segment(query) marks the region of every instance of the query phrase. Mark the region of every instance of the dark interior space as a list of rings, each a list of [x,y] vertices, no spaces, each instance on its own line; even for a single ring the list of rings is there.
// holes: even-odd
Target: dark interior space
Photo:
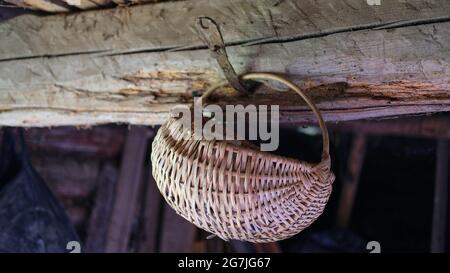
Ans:
[[[372,240],[380,243],[382,252],[430,252],[432,233],[437,144],[440,137],[448,138],[448,126],[446,135],[436,135],[430,138],[430,130],[411,130],[398,133],[386,131],[386,135],[361,131],[356,134],[347,128],[357,127],[358,123],[349,122],[333,125],[331,132],[331,154],[334,159],[332,167],[336,176],[331,197],[322,216],[302,233],[278,243],[254,244],[235,241],[225,242],[217,238],[206,239],[209,234],[196,228],[176,214],[162,200],[151,176],[150,165],[151,142],[157,127],[133,127],[122,125],[106,125],[87,128],[64,127],[56,128],[36,128],[23,130],[27,149],[33,166],[63,206],[69,216],[86,251],[104,252],[110,235],[106,236],[112,211],[116,205],[115,193],[123,164],[142,165],[137,194],[134,199],[120,206],[128,206],[133,203],[133,217],[129,219],[128,240],[125,248],[127,252],[163,252],[170,251],[221,252],[275,252],[298,253],[321,252],[330,253],[367,252],[367,243]],[[282,126],[278,154],[310,162],[318,162],[321,150],[321,132],[315,127]],[[123,162],[131,132],[137,128],[144,135],[145,149],[142,162]],[[350,207],[342,204],[343,186],[352,177],[348,164],[361,165],[360,175],[351,183],[357,183],[357,188],[350,197],[355,201]],[[447,119],[446,115],[429,117],[410,117],[403,120],[409,123],[419,123],[433,119]],[[371,121],[389,129],[391,120]],[[17,137],[19,129],[5,128]],[[364,145],[354,145],[359,140],[364,139]],[[351,161],[356,155],[360,162]],[[186,238],[186,232],[192,235],[191,239]],[[126,222],[126,215],[118,216]],[[448,239],[444,247],[448,250]],[[402,120],[394,120],[396,124]],[[3,154],[12,152],[5,150]]]

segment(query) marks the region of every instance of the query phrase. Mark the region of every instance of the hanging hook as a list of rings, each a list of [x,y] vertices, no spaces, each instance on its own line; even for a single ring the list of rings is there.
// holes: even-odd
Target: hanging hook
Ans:
[[[225,44],[218,25],[214,20],[208,17],[198,17],[196,23],[196,28],[202,41],[205,42],[212,53],[212,56],[215,58],[223,72],[227,80],[233,88],[240,92],[245,94],[249,94],[250,90],[254,89],[256,82],[252,81],[246,82],[242,82],[238,75],[237,75],[228,58],[225,47]]]

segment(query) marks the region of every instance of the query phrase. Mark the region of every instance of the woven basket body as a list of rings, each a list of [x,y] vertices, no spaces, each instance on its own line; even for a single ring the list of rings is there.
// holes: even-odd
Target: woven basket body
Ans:
[[[197,140],[192,137],[188,139],[182,137],[182,123],[176,118],[171,118],[160,128],[153,142],[151,159],[153,175],[164,198],[177,213],[200,228],[217,235],[224,240],[233,239],[254,242],[268,242],[282,240],[295,235],[307,227],[321,215],[331,193],[334,176],[330,169],[330,159],[327,151],[322,156],[322,162],[313,164],[283,157],[260,151],[250,145],[239,145],[234,142],[211,140]]]

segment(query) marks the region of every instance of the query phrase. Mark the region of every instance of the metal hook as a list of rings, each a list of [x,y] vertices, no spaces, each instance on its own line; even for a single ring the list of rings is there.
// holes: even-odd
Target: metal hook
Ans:
[[[206,43],[208,47],[211,51],[214,58],[215,58],[231,86],[240,92],[245,94],[249,94],[251,92],[248,90],[253,90],[256,82],[249,82],[243,83],[239,77],[236,73],[229,60],[226,51],[224,42],[218,24],[212,19],[208,17],[198,17],[196,23],[196,28],[202,41]]]

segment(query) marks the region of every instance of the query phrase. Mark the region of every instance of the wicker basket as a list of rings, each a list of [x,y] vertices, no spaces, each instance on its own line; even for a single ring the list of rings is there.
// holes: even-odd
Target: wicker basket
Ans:
[[[172,117],[160,128],[153,142],[151,159],[153,168],[153,175],[164,198],[177,213],[200,228],[212,233],[225,240],[234,239],[253,242],[271,242],[285,239],[298,233],[307,227],[320,216],[331,194],[334,176],[330,169],[329,144],[327,129],[318,110],[308,97],[294,84],[279,76],[267,73],[249,73],[241,78],[248,80],[273,80],[283,83],[296,92],[306,101],[317,117],[323,135],[323,149],[321,163],[313,164],[262,152],[250,145],[241,145],[228,141],[187,139],[182,137],[181,124],[178,118]],[[218,86],[205,92],[206,97]]]

